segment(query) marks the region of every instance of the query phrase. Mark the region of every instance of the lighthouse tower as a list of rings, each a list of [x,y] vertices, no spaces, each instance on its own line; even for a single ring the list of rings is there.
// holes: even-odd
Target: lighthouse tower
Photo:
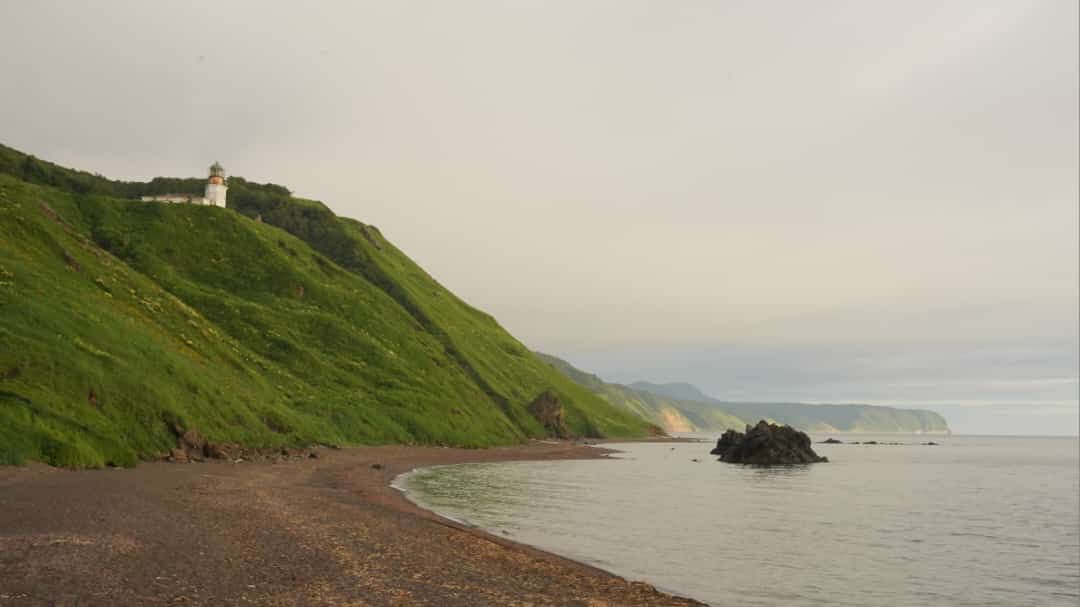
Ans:
[[[224,170],[220,163],[216,162],[210,168],[210,174],[205,191],[205,196],[206,204],[216,206],[225,207],[227,186],[225,184]]]

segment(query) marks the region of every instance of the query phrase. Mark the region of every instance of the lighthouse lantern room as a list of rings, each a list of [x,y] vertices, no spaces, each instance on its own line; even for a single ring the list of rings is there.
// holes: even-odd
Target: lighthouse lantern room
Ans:
[[[206,204],[224,207],[226,206],[226,195],[227,187],[225,183],[225,175],[223,167],[216,161],[210,168],[210,174],[205,191],[205,196]]]

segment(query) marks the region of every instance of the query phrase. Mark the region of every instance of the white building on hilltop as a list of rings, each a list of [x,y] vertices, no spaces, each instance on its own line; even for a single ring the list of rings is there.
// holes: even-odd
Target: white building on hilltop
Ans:
[[[226,207],[226,196],[227,186],[225,183],[224,170],[220,163],[216,162],[210,168],[210,175],[205,190],[205,204],[222,207]]]
[[[203,198],[188,194],[163,194],[142,196],[140,200],[173,203],[187,203],[225,207],[227,188],[224,170],[220,163],[216,162],[210,167],[210,173]]]

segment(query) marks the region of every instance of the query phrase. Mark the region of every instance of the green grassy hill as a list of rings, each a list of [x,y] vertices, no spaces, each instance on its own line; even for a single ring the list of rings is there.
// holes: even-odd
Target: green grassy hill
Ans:
[[[573,367],[569,362],[547,354],[535,353],[543,360],[575,382],[612,404],[631,412],[661,427],[667,432],[721,431],[728,429],[742,430],[748,422],[718,407],[666,395],[660,395],[628,386],[606,382],[597,376]]]
[[[230,178],[229,209],[136,201],[138,195],[174,191],[201,193],[201,179],[157,179],[147,183],[119,182],[53,165],[0,145],[0,464],[33,460],[72,466],[126,465],[167,451],[176,441],[169,426],[196,429],[210,440],[259,447],[311,444],[414,443],[483,446],[516,442],[553,433],[528,411],[528,405],[545,391],[556,395],[564,410],[568,433],[583,436],[640,436],[658,430],[643,420],[600,399],[539,360],[488,316],[459,300],[388,242],[375,227],[337,217],[321,203],[295,198],[284,187]]]

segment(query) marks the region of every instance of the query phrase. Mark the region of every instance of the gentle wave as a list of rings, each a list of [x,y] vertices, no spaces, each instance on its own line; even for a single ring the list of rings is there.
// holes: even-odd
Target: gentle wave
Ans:
[[[418,470],[395,481],[416,503],[456,520],[685,595],[716,603],[824,605],[828,604],[1075,605],[1080,596],[1080,466],[1076,439],[1005,439],[955,437],[939,439],[943,446],[885,446],[815,445],[832,463],[800,467],[758,468],[724,465],[706,456],[708,444],[630,444],[616,446],[626,453],[612,460],[471,464]]]

